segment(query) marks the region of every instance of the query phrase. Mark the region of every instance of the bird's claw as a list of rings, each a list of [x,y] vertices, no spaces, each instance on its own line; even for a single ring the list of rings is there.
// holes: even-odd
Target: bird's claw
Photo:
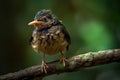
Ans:
[[[65,67],[67,61],[68,63],[68,60],[63,56],[60,58],[60,62],[62,62],[64,67]]]
[[[46,74],[47,74],[47,72],[46,68],[48,68],[48,67],[45,61],[43,60],[42,59],[41,71],[42,72]]]

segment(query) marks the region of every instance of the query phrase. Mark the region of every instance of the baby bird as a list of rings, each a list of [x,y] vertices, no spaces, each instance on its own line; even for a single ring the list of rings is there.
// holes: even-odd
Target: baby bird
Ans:
[[[41,10],[40,12],[39,10],[35,16],[34,21],[33,21],[27,24],[30,25],[34,25],[35,28],[30,39],[30,43],[35,51],[38,53],[42,53],[41,52],[43,53],[43,57],[42,61],[41,70],[42,72],[47,73],[46,67],[47,69],[48,67],[45,61],[45,57],[46,53],[48,55],[54,55],[58,53],[62,54],[61,55],[60,61],[64,63],[63,64],[65,67],[65,62],[68,60],[64,57],[64,53],[67,51],[68,51],[70,43],[71,43],[71,40],[69,35],[66,29],[62,23],[58,19],[55,15],[54,16],[50,10]]]

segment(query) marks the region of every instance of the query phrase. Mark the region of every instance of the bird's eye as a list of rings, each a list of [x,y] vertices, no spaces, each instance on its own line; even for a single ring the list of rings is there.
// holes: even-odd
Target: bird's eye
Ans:
[[[45,18],[42,19],[44,20],[42,21],[47,22],[47,19]]]

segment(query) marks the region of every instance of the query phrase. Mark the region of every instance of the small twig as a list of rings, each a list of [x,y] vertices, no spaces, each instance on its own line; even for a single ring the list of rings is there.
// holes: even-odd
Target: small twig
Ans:
[[[119,62],[120,60],[120,49],[116,49],[112,50],[108,50],[95,52],[89,52],[85,54],[81,54],[73,57],[67,60],[70,62],[67,62],[65,67],[64,68],[63,64],[58,61],[54,61],[54,62],[47,63],[48,67],[47,70],[47,74],[41,72],[40,67],[42,65],[33,66],[29,68],[27,68],[23,70],[21,70],[17,72],[7,74],[3,75],[0,76],[0,80],[28,80],[36,78],[40,77],[39,78],[42,80],[43,77],[54,74],[58,74],[66,72],[70,72],[75,71],[81,68],[90,67],[98,65],[111,63],[114,62]]]

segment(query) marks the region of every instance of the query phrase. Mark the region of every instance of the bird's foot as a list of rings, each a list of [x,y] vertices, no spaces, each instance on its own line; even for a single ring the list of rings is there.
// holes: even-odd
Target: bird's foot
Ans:
[[[45,61],[43,60],[42,59],[41,71],[46,74],[47,74],[47,72],[46,68],[48,68],[48,67]]]
[[[68,60],[63,56],[60,58],[60,62],[62,62],[64,67],[65,67],[67,61],[68,63]]]

